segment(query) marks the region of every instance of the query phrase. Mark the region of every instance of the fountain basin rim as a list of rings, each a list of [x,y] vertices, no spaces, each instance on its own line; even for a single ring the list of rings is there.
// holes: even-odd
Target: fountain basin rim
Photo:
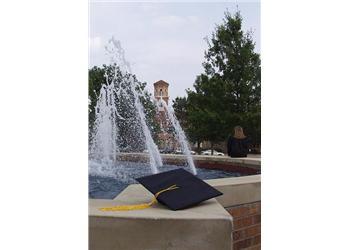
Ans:
[[[196,155],[192,155],[193,159],[196,161],[202,161],[217,162],[238,163],[257,166],[257,167],[261,165],[261,158],[246,157],[244,158],[233,158],[226,156],[216,156]],[[126,160],[136,158],[143,158],[148,159],[149,155],[148,153],[119,153],[118,152],[117,157],[122,160]],[[186,156],[184,155],[170,154],[161,154],[162,159],[164,160],[171,159],[186,160]]]

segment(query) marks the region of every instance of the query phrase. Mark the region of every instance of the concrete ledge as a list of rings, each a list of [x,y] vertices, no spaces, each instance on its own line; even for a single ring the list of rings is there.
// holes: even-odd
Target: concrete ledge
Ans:
[[[113,200],[89,200],[89,249],[107,250],[118,249],[131,249],[135,250],[140,249],[203,249],[231,249],[232,245],[232,218],[228,212],[220,205],[216,199],[212,199],[192,208],[176,211],[172,211],[159,204],[147,209],[131,211],[109,212],[102,212],[97,208],[122,204],[133,204],[142,203],[150,201],[153,195],[140,185],[131,185]]]
[[[238,177],[207,180],[207,183],[211,185],[223,193],[223,195],[216,198],[220,204],[224,207],[229,207],[259,201],[261,200],[261,175],[252,175],[250,176]]]

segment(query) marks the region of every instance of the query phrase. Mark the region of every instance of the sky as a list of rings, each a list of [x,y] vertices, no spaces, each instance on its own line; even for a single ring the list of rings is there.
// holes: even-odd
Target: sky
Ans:
[[[223,23],[224,12],[228,10],[232,13],[239,9],[243,18],[243,30],[253,32],[253,39],[256,44],[255,50],[260,54],[260,2],[195,2],[191,3],[185,2],[165,2],[161,3],[149,2],[118,2],[97,1],[90,2],[89,11],[89,67],[102,65],[109,62],[105,55],[104,47],[111,36],[120,41],[125,51],[125,56],[138,80],[148,83],[146,89],[153,93],[153,83],[159,80],[163,80],[169,83],[169,93],[170,99],[174,99],[178,96],[185,96],[188,88],[193,89],[193,84],[197,76],[203,72],[204,53],[208,46],[204,38],[210,37],[217,24]]]

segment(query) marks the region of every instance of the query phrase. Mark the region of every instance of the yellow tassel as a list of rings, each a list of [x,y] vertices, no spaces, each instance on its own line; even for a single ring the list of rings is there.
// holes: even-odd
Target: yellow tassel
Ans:
[[[157,198],[161,193],[179,188],[177,185],[173,185],[156,193],[153,198],[151,202],[147,203],[131,205],[116,205],[118,206],[100,208],[99,210],[104,211],[125,211],[136,210],[145,209],[150,207],[154,204],[157,203]]]

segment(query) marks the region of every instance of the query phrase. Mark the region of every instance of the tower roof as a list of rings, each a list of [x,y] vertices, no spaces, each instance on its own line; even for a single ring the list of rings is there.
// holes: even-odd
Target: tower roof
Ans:
[[[155,81],[154,86],[160,85],[164,85],[165,84],[167,86],[169,86],[169,83],[168,83],[163,80],[160,80],[156,82]]]

